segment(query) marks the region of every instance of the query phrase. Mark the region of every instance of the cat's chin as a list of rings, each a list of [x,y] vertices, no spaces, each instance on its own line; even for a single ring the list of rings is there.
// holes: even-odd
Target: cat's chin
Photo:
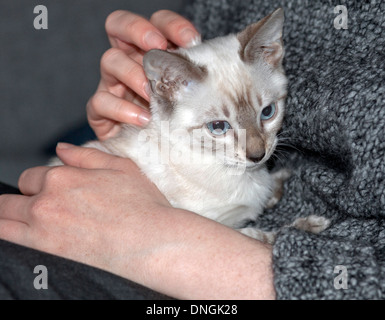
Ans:
[[[265,161],[258,163],[246,164],[246,171],[252,171],[260,169],[262,167],[264,167]]]
[[[244,162],[236,161],[226,160],[222,163],[225,167],[237,170],[246,171],[251,171],[256,170],[264,166],[265,161],[260,162],[256,163],[250,162]]]

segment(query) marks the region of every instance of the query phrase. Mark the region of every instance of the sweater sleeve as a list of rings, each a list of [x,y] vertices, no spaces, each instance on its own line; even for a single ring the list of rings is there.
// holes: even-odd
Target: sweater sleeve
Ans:
[[[323,235],[315,235],[292,228],[284,230],[278,236],[273,251],[273,263],[275,287],[278,299],[381,299],[385,292],[385,233],[383,220],[371,220],[361,221],[357,219],[350,219],[334,225]]]

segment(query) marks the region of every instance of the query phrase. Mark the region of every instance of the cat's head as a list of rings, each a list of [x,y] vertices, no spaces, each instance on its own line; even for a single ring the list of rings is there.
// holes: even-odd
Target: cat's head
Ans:
[[[284,51],[282,36],[284,18],[283,9],[278,9],[260,21],[249,26],[239,33],[213,39],[188,49],[181,48],[172,52],[157,50],[150,51],[144,56],[143,65],[152,88],[151,104],[154,122],[168,121],[170,130],[184,129],[191,137],[191,141],[201,146],[201,150],[209,149],[213,156],[218,157],[217,147],[221,146],[228,150],[222,160],[229,166],[242,163],[251,168],[255,167],[265,162],[271,155],[277,143],[277,135],[283,120],[287,81],[282,66]],[[200,130],[205,137],[193,136],[194,130]],[[241,134],[246,137],[246,141],[239,139]]]

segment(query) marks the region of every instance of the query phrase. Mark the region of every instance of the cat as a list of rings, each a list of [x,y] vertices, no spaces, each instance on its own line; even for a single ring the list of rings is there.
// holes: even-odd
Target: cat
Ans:
[[[152,119],[145,129],[123,124],[118,135],[103,142],[93,141],[85,145],[116,155],[129,158],[136,162],[143,172],[159,189],[166,197],[172,206],[189,210],[238,230],[254,238],[270,243],[274,242],[275,232],[264,232],[255,228],[243,228],[246,221],[254,221],[267,206],[271,206],[278,202],[282,181],[288,177],[287,170],[271,174],[266,167],[266,162],[272,154],[278,142],[277,134],[280,130],[284,115],[287,80],[282,64],[284,53],[282,35],[284,16],[282,9],[278,9],[257,23],[250,25],[240,32],[198,43],[191,47],[165,51],[153,49],[144,55],[143,66],[151,88],[150,103]],[[313,231],[322,231],[327,225],[323,218],[310,216],[294,222],[294,226]]]

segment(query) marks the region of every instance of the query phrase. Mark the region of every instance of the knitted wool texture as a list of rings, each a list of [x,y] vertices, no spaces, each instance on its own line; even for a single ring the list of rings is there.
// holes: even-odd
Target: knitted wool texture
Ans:
[[[385,297],[385,65],[385,2],[381,0],[355,1],[245,0],[241,1],[221,0],[196,0],[185,12],[206,38],[239,31],[249,24],[257,21],[279,7],[283,7],[285,12],[284,40],[286,51],[284,65],[289,81],[286,118],[283,129],[283,135],[293,147],[284,159],[279,162],[293,169],[293,175],[286,184],[283,198],[275,208],[268,210],[257,221],[258,226],[267,230],[276,229],[298,217],[313,214],[325,216],[332,220],[332,225],[318,236],[291,228],[281,230],[273,249],[273,267],[277,299],[380,299]],[[345,5],[347,9],[347,29],[336,29],[333,22],[341,12],[333,12],[336,5]],[[339,269],[342,265],[347,275],[347,290],[338,285]]]

